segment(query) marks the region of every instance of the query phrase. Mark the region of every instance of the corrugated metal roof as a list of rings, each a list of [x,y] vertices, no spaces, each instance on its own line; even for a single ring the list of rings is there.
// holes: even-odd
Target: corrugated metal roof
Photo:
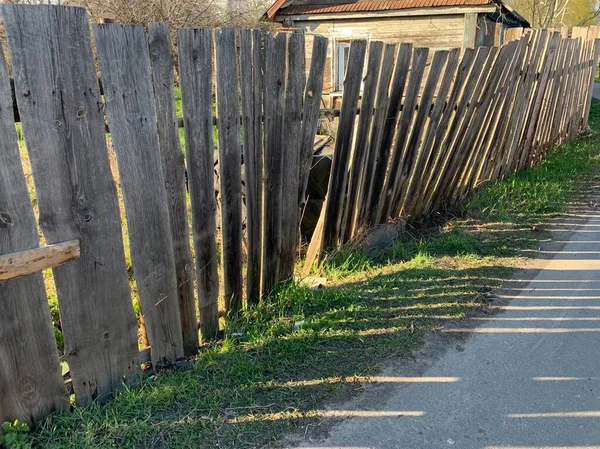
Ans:
[[[351,1],[347,0],[329,1],[319,0],[305,1],[293,1],[290,6],[284,7],[278,10],[276,14],[283,15],[318,14],[331,13],[380,11],[432,7],[471,6],[485,6],[493,3],[493,0],[357,0]]]

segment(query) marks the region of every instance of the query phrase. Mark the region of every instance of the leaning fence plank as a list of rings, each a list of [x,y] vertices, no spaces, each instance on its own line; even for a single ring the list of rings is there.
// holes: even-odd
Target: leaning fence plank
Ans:
[[[147,38],[142,26],[127,26],[112,24],[94,25],[95,35],[104,90],[108,121],[117,158],[121,184],[123,189],[133,266],[150,344],[152,361],[155,368],[164,359],[173,362],[184,355],[173,244],[168,218],[169,213],[160,153]]]
[[[255,304],[260,300],[260,284],[262,253],[261,241],[262,237],[263,173],[262,148],[262,89],[263,83],[262,64],[262,33],[258,31],[240,30],[240,78],[242,113],[242,121],[244,145],[243,153],[245,174],[245,204],[246,208],[247,260],[247,271],[246,292],[248,303]]]
[[[325,212],[325,220],[323,226],[323,236],[321,244],[321,253],[332,248],[337,244],[340,237],[343,207],[346,191],[348,168],[353,140],[355,123],[366,51],[366,40],[355,40],[351,44],[347,70],[344,81],[344,93],[337,136],[330,177],[327,198],[324,204]]]
[[[299,204],[302,209],[306,203],[305,193],[307,188],[309,173],[312,161],[314,137],[317,130],[318,122],[318,115],[323,87],[324,73],[327,57],[328,39],[321,36],[314,36],[311,63],[309,74],[307,78],[304,96],[304,105],[302,135],[302,145],[300,159]]]
[[[282,168],[283,122],[285,103],[286,58],[287,39],[286,34],[280,33],[274,36],[270,35],[265,36],[264,120],[264,159],[265,169],[264,192],[264,221],[262,279],[262,287],[261,291],[263,296],[269,295],[279,280],[279,257],[281,252],[282,194],[283,172]]]
[[[361,102],[361,107],[352,157],[348,182],[348,190],[342,225],[342,239],[345,243],[353,237],[355,227],[353,218],[358,210],[358,201],[364,177],[365,163],[367,161],[369,152],[373,117],[373,112],[382,60],[383,48],[383,42],[375,41],[370,43],[369,47],[366,73],[363,81],[364,87]]]
[[[300,236],[300,211],[298,201],[298,197],[300,177],[300,159],[302,142],[302,123],[303,99],[306,77],[304,50],[305,42],[303,34],[291,33],[288,39],[287,63],[288,75],[287,73],[284,125],[282,129],[283,136],[282,141],[286,143],[282,150],[283,154],[282,169],[285,174],[283,178],[282,193],[283,202],[282,239],[280,262],[280,280],[285,281],[293,278],[294,268]]]
[[[242,222],[241,177],[240,116],[238,84],[236,32],[233,28],[224,28],[216,31],[215,39],[216,61],[216,87],[219,145],[220,190],[221,206],[222,258],[224,293],[224,307],[226,312],[236,312],[242,309]]]
[[[407,189],[404,206],[407,214],[413,216],[416,209],[417,203],[421,197],[428,178],[428,173],[431,172],[435,157],[434,150],[434,140],[436,135],[440,130],[440,126],[444,110],[449,100],[448,96],[454,79],[458,78],[457,69],[459,62],[460,49],[454,49],[449,52],[448,61],[436,97],[435,102],[430,115],[430,120],[424,135],[423,141],[417,161],[415,162],[413,172],[410,177],[411,181]]]
[[[420,94],[420,99],[415,119],[413,123],[410,138],[406,143],[404,161],[401,167],[401,177],[392,195],[392,208],[388,211],[388,215],[394,217],[400,212],[403,207],[408,189],[413,177],[413,172],[420,154],[421,139],[426,126],[427,121],[432,111],[432,105],[442,71],[448,59],[449,51],[436,51],[431,64],[428,77],[425,85]]]
[[[429,52],[429,48],[415,48],[413,52],[413,57],[410,76],[402,111],[398,124],[396,140],[391,154],[388,172],[380,200],[377,215],[377,221],[380,222],[384,221],[392,215],[395,215],[394,204],[402,180],[404,163],[407,154],[405,150],[405,146],[409,136],[411,124],[415,115],[415,110],[421,88],[421,84]],[[432,86],[428,86],[431,93]],[[440,75],[436,72],[434,76]]]
[[[194,272],[189,240],[186,199],[184,155],[181,148],[174,96],[173,62],[169,29],[167,23],[152,23],[149,27],[149,44],[152,67],[152,75],[157,116],[157,123],[163,172],[169,210],[170,227],[173,240],[183,343],[185,356],[193,355],[198,347],[198,327],[194,294]]]
[[[373,225],[377,223],[377,213],[389,163],[390,156],[397,123],[402,107],[402,101],[406,82],[408,78],[411,59],[413,48],[412,44],[408,44],[402,43],[398,54],[393,77],[390,87],[389,100],[387,111],[381,130],[381,135],[377,136],[375,141],[376,163],[373,171],[368,182],[369,188],[366,192],[366,202],[364,208],[363,216],[361,220],[365,225]]]
[[[386,45],[378,82],[369,152],[365,165],[361,190],[353,226],[357,230],[365,226],[369,205],[369,199],[373,194],[373,183],[376,171],[383,172],[384,177],[389,155],[389,144],[384,147],[383,142],[387,137],[387,131],[394,128],[397,113],[395,104],[392,110],[393,117],[387,116],[390,109],[390,82],[394,68],[394,61],[396,50],[396,44]],[[405,58],[410,58],[410,45],[405,44],[402,51]],[[400,83],[394,83],[392,88],[394,94]],[[402,87],[406,78],[404,77],[400,80],[396,77],[396,81],[402,81]],[[378,190],[382,189],[382,183],[379,183]],[[402,73],[398,70],[396,74]]]
[[[131,382],[139,366],[137,359],[137,324],[131,301],[124,254],[116,188],[112,179],[105,140],[103,112],[97,77],[93,62],[87,15],[85,9],[50,6],[3,5],[3,14],[16,88],[18,105],[35,181],[41,228],[48,244],[80,239],[82,257],[77,261],[53,269],[57,289],[65,344],[65,357],[71,371],[77,404],[88,404],[95,398],[104,398],[122,385],[122,381]]]
[[[199,320],[201,334],[205,339],[214,337],[219,328],[219,315],[218,304],[219,286],[216,241],[216,203],[214,191],[214,160],[212,114],[212,86],[213,50],[211,30],[181,29],[178,33],[179,68],[184,119],[186,153],[192,214],[193,235],[196,263],[196,273],[198,285]]]
[[[69,404],[67,393],[64,388],[43,279],[40,272],[29,276],[0,283],[0,297],[2,301],[2,312],[0,316],[0,410],[0,423],[17,419],[31,425],[53,412],[65,410]],[[0,45],[0,144],[0,255],[37,247],[39,243],[33,211],[21,163],[13,118],[13,104],[11,90],[3,52]]]
[[[595,83],[594,85],[594,79],[596,75],[596,67],[598,67],[598,60],[600,53],[600,39],[595,39],[593,47],[593,57],[591,63],[592,68],[591,72],[590,77],[587,81],[589,82],[589,90],[586,97],[585,101],[584,112],[584,129],[587,130],[589,129],[589,116]]]

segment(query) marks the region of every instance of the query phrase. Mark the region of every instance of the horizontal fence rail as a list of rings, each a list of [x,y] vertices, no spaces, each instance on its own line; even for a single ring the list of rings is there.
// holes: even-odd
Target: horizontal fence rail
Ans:
[[[142,365],[157,370],[197,353],[201,340],[218,337],[224,320],[270,296],[279,284],[293,279],[301,247],[300,222],[308,204],[315,137],[321,115],[339,117],[325,202],[305,259],[305,272],[332,249],[359,238],[366,228],[398,218],[419,220],[466,197],[483,184],[539,163],[551,148],[586,130],[598,50],[595,30],[573,30],[573,39],[548,31],[523,32],[503,47],[437,51],[408,45],[357,40],[351,43],[341,111],[320,111],[329,40],[320,36],[227,29],[177,29],[177,59],[173,54],[167,24],[151,24],[147,31],[141,26],[112,24],[90,25],[86,9],[51,5],[1,5],[9,53],[6,58],[0,46],[0,397],[0,422],[17,419],[30,424],[70,407],[70,393],[78,406],[108,398],[116,389],[137,383]],[[55,287],[64,346],[59,353],[48,301]],[[174,59],[177,63],[183,117],[176,116]]]

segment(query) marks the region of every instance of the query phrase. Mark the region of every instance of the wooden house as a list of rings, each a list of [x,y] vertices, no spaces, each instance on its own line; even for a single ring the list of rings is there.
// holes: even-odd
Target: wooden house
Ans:
[[[380,40],[389,43],[409,42],[416,46],[443,49],[498,45],[502,43],[506,29],[516,27],[529,28],[529,23],[502,0],[277,0],[266,12],[264,19],[280,23],[286,30],[296,30],[309,35],[323,35],[330,38],[329,59],[326,69],[324,91],[324,102],[327,107],[339,107],[350,43],[352,39]]]

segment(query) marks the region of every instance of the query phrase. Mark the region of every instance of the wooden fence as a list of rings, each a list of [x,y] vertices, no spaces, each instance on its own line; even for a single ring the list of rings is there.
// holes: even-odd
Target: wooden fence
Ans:
[[[40,229],[48,246],[41,249],[29,192],[24,177],[12,110],[10,75],[0,52],[0,267],[7,269],[0,282],[0,422],[13,418],[32,423],[70,404],[62,374],[42,274],[31,272],[53,267],[65,344],[64,357],[77,404],[84,405],[134,381],[139,370],[138,323],[133,307],[121,229],[126,221],[132,265],[154,368],[195,353],[199,344],[198,328],[204,337],[213,336],[219,327],[219,312],[232,313],[270,293],[276,283],[292,277],[297,250],[300,207],[306,185],[317,124],[327,44],[326,38],[315,38],[311,69],[305,67],[303,34],[266,34],[256,31],[182,29],[177,33],[193,240],[190,246],[183,152],[180,144],[174,98],[173,61],[167,24],[151,24],[147,34],[141,26],[101,25],[93,26],[104,95],[100,93],[92,49],[88,18],[85,9],[57,6],[3,5],[2,10],[19,113],[33,174]],[[117,187],[110,169],[104,119],[111,129],[110,140],[117,159],[119,185],[124,197],[125,216],[120,216]],[[215,198],[214,147],[218,145],[220,196]],[[246,257],[242,246],[244,225],[247,236]],[[218,116],[216,131],[213,127],[213,106]],[[222,223],[216,222],[218,201]],[[247,259],[245,283],[243,265]]]
[[[354,41],[351,46],[340,121],[327,197],[305,261],[305,272],[329,250],[358,237],[366,228],[400,217],[417,220],[446,205],[455,203],[486,182],[496,180],[531,166],[544,158],[549,148],[573,138],[586,129],[600,41],[580,38],[562,38],[559,33],[542,30],[534,30],[499,48],[468,49],[462,54],[457,50],[434,52],[426,77],[425,72],[429,50],[405,44],[398,46],[371,42],[365,59],[366,41]],[[359,118],[355,121],[362,71],[365,75]],[[577,31],[579,36],[590,34]]]
[[[257,31],[181,29],[177,36],[185,147],[181,148],[174,96],[173,57],[166,24],[152,24],[146,32],[142,27],[107,24],[93,26],[102,87],[100,91],[86,10],[80,8],[2,4],[1,8],[10,56],[9,70],[0,47],[0,350],[0,421],[17,418],[32,424],[54,411],[68,409],[71,390],[79,406],[104,398],[124,384],[133,384],[146,354],[155,368],[196,352],[200,335],[211,338],[218,331],[221,313],[234,313],[270,294],[277,283],[293,277],[299,242],[299,223],[307,189],[324,76],[328,39],[314,38],[310,67],[305,66],[303,34],[267,34]],[[437,51],[431,59],[427,48],[359,41],[352,42],[327,200],[308,253],[306,266],[329,249],[355,238],[364,228],[400,216],[421,217],[447,203],[457,201],[487,180],[497,179],[540,161],[552,145],[570,139],[587,126],[594,63],[599,50],[595,42],[537,31],[497,49]],[[42,269],[53,268],[65,345],[62,361],[56,348]],[[10,80],[11,74],[35,189],[35,209],[24,175],[15,128]],[[137,318],[133,308],[123,229],[127,229],[127,242],[149,346],[139,350]],[[107,123],[118,168],[117,182],[111,170],[105,128]],[[219,195],[215,196],[215,145],[218,149]],[[68,386],[61,373],[61,361],[69,365]],[[124,214],[120,211],[119,192],[123,194]],[[189,179],[189,207],[184,173]],[[40,247],[40,231],[46,246]]]

